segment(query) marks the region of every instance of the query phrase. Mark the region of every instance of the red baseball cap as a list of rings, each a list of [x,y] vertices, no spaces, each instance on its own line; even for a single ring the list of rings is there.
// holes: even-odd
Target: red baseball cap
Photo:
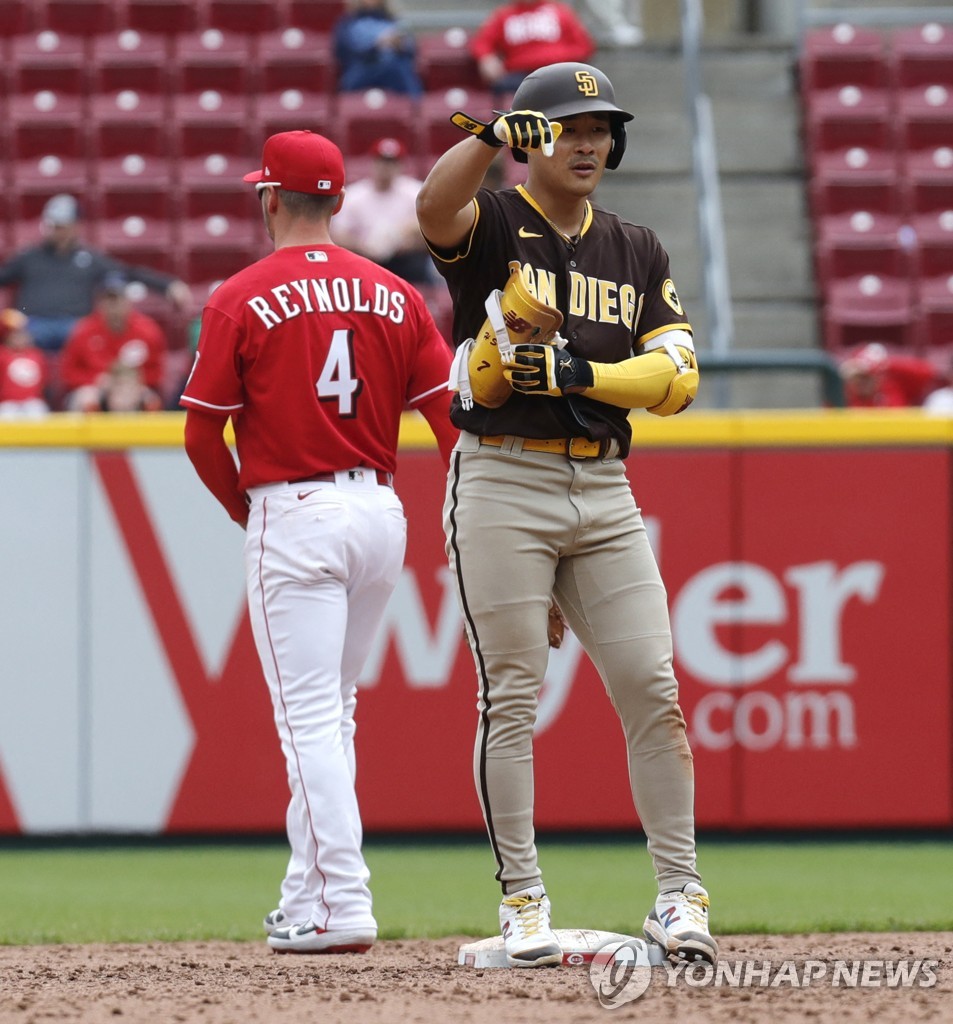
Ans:
[[[336,196],[342,191],[345,181],[344,161],[340,149],[328,139],[316,133],[300,130],[271,135],[264,143],[262,158],[262,169],[245,175],[243,181],[272,185],[291,191],[320,195]]]
[[[390,137],[384,137],[375,141],[369,150],[370,154],[376,157],[395,160],[406,156],[406,148],[402,141],[396,138]]]

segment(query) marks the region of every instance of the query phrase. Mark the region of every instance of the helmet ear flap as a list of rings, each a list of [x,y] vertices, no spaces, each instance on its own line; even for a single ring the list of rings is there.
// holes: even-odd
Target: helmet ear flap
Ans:
[[[612,146],[606,162],[607,169],[614,170],[619,166],[625,152],[627,141],[627,135],[624,123],[620,121],[615,121],[611,128]]]

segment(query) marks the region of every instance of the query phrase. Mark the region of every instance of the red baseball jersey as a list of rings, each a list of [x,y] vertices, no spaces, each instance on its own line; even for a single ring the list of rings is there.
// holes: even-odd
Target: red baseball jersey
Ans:
[[[165,337],[159,324],[150,317],[136,310],[131,310],[123,330],[114,333],[101,313],[95,312],[77,322],[63,350],[60,373],[64,383],[71,390],[87,384],[94,384],[116,361],[141,370],[143,382],[157,391],[162,386],[165,354],[167,346]]]
[[[15,401],[19,402],[37,398],[43,398],[48,375],[48,369],[44,354],[38,349],[11,350],[0,345],[0,401]]]
[[[203,312],[196,360],[180,401],[187,407],[232,414],[240,465],[239,486],[244,490],[256,485],[303,478],[313,474],[361,466],[394,472],[401,413],[447,387],[452,354],[419,293],[407,282],[370,261],[334,244],[283,247],[227,280],[214,291]]]

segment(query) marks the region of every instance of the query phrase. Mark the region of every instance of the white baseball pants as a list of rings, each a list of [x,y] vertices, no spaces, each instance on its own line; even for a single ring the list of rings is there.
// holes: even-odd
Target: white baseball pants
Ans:
[[[258,654],[274,706],[275,722],[286,764],[291,796],[286,819],[291,855],[281,890],[280,907],[295,923],[310,920],[325,930],[376,928],[362,847],[362,827],[355,790],[354,718],[358,677],[402,567],[406,541],[406,523],[401,503],[392,488],[378,483],[374,470],[338,471],[333,482],[280,483],[253,488],[244,554],[249,610]]]

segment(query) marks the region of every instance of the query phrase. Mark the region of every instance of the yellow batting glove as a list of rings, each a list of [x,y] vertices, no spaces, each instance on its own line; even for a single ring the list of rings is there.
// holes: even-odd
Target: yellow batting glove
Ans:
[[[562,126],[557,122],[550,122],[543,113],[532,111],[518,111],[509,113],[495,112],[499,115],[491,121],[485,122],[457,110],[451,117],[452,123],[492,147],[508,146],[517,149],[539,149],[547,156],[553,156],[555,142],[561,134]]]

